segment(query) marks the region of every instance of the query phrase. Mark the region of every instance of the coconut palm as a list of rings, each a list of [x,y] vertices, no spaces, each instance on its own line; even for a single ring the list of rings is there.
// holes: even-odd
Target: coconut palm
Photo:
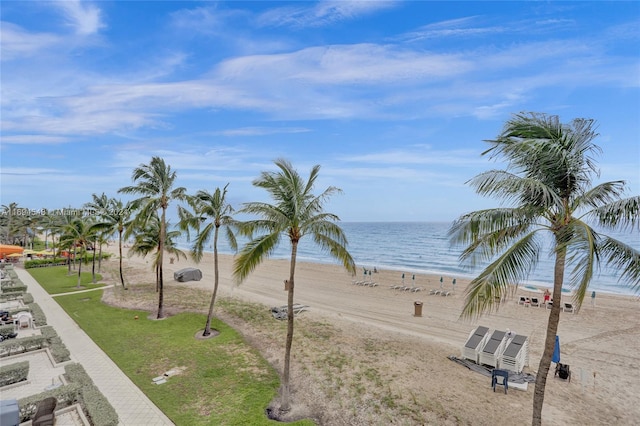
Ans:
[[[131,216],[132,212],[130,203],[123,204],[121,200],[113,198],[108,198],[103,194],[99,197],[93,194],[93,202],[86,204],[86,207],[93,209],[95,213],[105,225],[104,231],[101,237],[109,236],[117,231],[118,235],[119,261],[119,274],[122,287],[126,289],[123,275],[122,252],[123,236],[125,231],[131,224]],[[100,270],[100,263],[102,256],[102,244],[100,244],[100,250],[98,270]]]
[[[235,222],[232,216],[233,210],[232,206],[226,202],[226,198],[228,184],[222,189],[216,188],[213,194],[202,189],[193,196],[188,198],[189,205],[193,208],[193,212],[180,208],[179,213],[181,220],[180,227],[188,232],[191,227],[198,232],[192,248],[192,256],[198,264],[202,258],[204,247],[209,240],[213,238],[214,274],[214,286],[203,336],[209,336],[211,332],[211,324],[214,306],[217,294],[219,281],[218,251],[217,246],[220,228],[223,227],[231,247],[236,251],[237,243],[232,228]],[[200,227],[204,223],[204,227]]]
[[[160,274],[159,269],[160,249],[161,249],[159,240],[160,230],[160,222],[156,213],[148,219],[144,227],[140,229],[134,229],[130,232],[135,232],[134,238],[134,242],[128,252],[128,256],[139,255],[143,257],[151,253],[155,253],[152,265],[155,271],[156,277],[156,291],[159,292],[159,282]],[[186,259],[186,254],[176,247],[175,239],[180,235],[180,231],[168,231],[165,236],[164,251],[174,256],[178,259],[182,258]],[[170,228],[170,222],[166,225]]]
[[[284,413],[290,409],[289,392],[290,359],[294,327],[294,315],[293,308],[296,259],[299,240],[307,235],[326,252],[342,263],[349,272],[355,275],[355,263],[346,248],[347,240],[342,230],[335,222],[339,220],[338,216],[323,211],[325,201],[332,195],[342,191],[335,187],[329,187],[317,197],[312,193],[320,168],[319,164],[313,167],[306,183],[287,160],[277,159],[274,164],[279,168],[279,172],[262,172],[260,177],[253,181],[253,185],[266,190],[273,200],[274,204],[255,202],[245,204],[240,212],[259,216],[260,219],[244,222],[241,226],[241,232],[251,238],[241,250],[234,264],[234,277],[238,283],[242,282],[262,261],[272,253],[283,235],[287,237],[291,246],[290,269],[287,285],[288,292],[287,303],[287,333],[285,349],[281,409]],[[263,234],[254,237],[255,231]]]
[[[132,180],[138,185],[123,187],[118,191],[127,194],[139,194],[140,198],[133,201],[133,205],[139,209],[136,219],[139,224],[143,224],[156,213],[160,211],[160,218],[158,262],[158,285],[159,290],[157,319],[163,318],[163,254],[165,250],[166,228],[167,221],[166,216],[167,209],[171,201],[184,199],[186,191],[184,187],[173,188],[177,175],[162,158],[153,156],[149,164],[142,164],[132,172]]]
[[[623,197],[626,185],[624,181],[612,181],[591,186],[593,177],[599,174],[592,156],[601,150],[592,142],[597,136],[593,120],[576,119],[567,124],[560,123],[559,117],[536,113],[515,115],[507,122],[501,134],[494,140],[486,141],[492,146],[482,154],[503,159],[507,162],[507,170],[493,170],[482,173],[468,182],[480,195],[499,197],[513,206],[483,210],[465,214],[455,221],[450,230],[451,241],[469,244],[460,256],[463,261],[483,260],[490,262],[467,287],[462,317],[475,317],[498,308],[499,304],[516,290],[511,284],[523,283],[535,267],[546,241],[543,237],[550,239],[555,262],[553,280],[553,299],[560,302],[566,269],[569,275],[569,287],[574,290],[574,301],[579,310],[595,271],[602,264],[612,266],[619,271],[621,280],[637,291],[640,287],[640,251],[601,232],[608,230],[637,230],[640,222],[640,196]],[[560,315],[561,303],[553,303],[548,322],[544,350],[539,364],[534,393],[532,425],[540,425],[546,381],[551,362]]]
[[[88,220],[88,218],[76,217],[70,223],[66,225],[60,238],[60,241],[64,246],[78,248],[80,249],[81,260],[78,264],[77,281],[77,288],[80,288],[81,280],[81,272],[84,254],[87,248],[91,243],[94,240],[96,232],[98,232],[100,224]]]
[[[101,220],[103,219],[108,210],[109,204],[109,199],[104,192],[99,196],[92,194],[92,202],[85,203],[85,208],[91,209],[91,214]],[[98,244],[98,240],[102,239],[99,232],[94,234],[95,240],[93,241],[92,272],[92,282],[96,284],[96,247]],[[104,228],[103,232],[112,233],[112,228],[108,224],[104,223]],[[100,244],[100,256],[102,251],[102,244]]]

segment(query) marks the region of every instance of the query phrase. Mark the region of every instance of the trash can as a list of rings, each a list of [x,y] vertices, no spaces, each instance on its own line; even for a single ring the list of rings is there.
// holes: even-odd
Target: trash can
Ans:
[[[423,316],[422,315],[422,309],[423,303],[419,301],[415,301],[414,304],[414,316],[419,317]]]

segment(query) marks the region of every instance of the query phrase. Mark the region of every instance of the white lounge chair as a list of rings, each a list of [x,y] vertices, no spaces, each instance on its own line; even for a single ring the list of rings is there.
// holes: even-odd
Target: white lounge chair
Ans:
[[[500,368],[500,360],[505,349],[508,340],[505,332],[503,331],[495,330],[479,355],[479,363],[495,367],[496,368]]]
[[[566,312],[575,313],[575,308],[572,303],[564,303],[563,308],[563,312]]]
[[[463,346],[461,350],[461,356],[463,359],[467,359],[471,360],[476,363],[479,363],[479,352],[483,349],[487,342],[490,337],[489,330],[487,327],[479,326],[470,333],[468,338],[466,342]]]
[[[500,368],[519,373],[523,370],[525,366],[528,366],[529,354],[529,344],[528,337],[520,335],[516,335],[511,339],[507,345],[500,361]]]

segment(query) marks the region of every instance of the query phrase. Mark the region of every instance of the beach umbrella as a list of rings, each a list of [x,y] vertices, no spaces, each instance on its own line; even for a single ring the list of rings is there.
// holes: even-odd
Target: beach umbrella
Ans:
[[[553,354],[552,358],[552,362],[557,363],[561,362],[560,361],[560,349],[559,336],[556,335],[555,345]]]

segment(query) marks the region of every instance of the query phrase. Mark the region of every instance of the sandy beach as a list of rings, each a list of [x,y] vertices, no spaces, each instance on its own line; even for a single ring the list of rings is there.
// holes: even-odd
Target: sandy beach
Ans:
[[[458,356],[470,332],[478,325],[501,330],[508,329],[529,337],[530,347],[529,366],[524,371],[535,373],[541,354],[549,311],[543,308],[525,307],[517,303],[518,296],[536,296],[523,288],[496,313],[471,321],[459,320],[466,281],[455,276],[444,276],[445,290],[453,291],[452,279],[456,278],[455,290],[447,297],[429,294],[429,290],[440,288],[440,276],[416,275],[414,285],[424,290],[415,292],[393,290],[389,287],[402,281],[400,272],[380,270],[372,275],[377,287],[353,285],[351,276],[337,265],[297,263],[295,301],[310,307],[299,319],[326,322],[339,331],[339,341],[344,349],[353,343],[352,358],[366,357],[357,345],[373,342],[377,349],[374,357],[365,361],[385,380],[384,388],[425,408],[424,412],[396,419],[395,424],[530,424],[534,384],[525,391],[510,389],[508,394],[492,391],[489,379],[447,359],[449,355]],[[547,384],[543,417],[545,425],[564,425],[637,424],[640,412],[637,400],[640,393],[640,377],[636,371],[640,361],[640,302],[637,297],[598,294],[595,308],[587,299],[579,313],[562,312],[559,328],[562,362],[571,365],[572,379],[570,383],[553,377],[553,365]],[[283,280],[288,277],[289,260],[269,260],[260,266],[239,286],[234,286],[231,278],[233,256],[220,255],[220,296],[264,304],[266,308],[287,304]],[[312,412],[323,407],[334,414],[324,416],[324,424],[388,424],[388,419],[353,407],[340,413],[345,404],[327,394],[327,385],[308,363],[294,355],[292,366],[292,382],[298,384],[294,398]],[[199,265],[190,259],[173,262],[165,259],[165,292],[183,286],[210,291],[213,287],[213,255],[207,254]],[[126,279],[130,286],[154,281],[150,258],[125,257]],[[173,272],[189,265],[203,270],[203,279],[197,282],[179,283],[173,280]],[[280,371],[284,341],[260,348],[266,358]],[[423,304],[421,317],[414,316],[414,304],[417,300]],[[405,285],[412,285],[412,271],[406,271]],[[115,257],[107,263],[112,268],[118,263]],[[117,247],[111,244],[109,251],[117,254]],[[250,340],[259,341],[259,336],[246,336]],[[429,412],[441,413],[434,417]]]

